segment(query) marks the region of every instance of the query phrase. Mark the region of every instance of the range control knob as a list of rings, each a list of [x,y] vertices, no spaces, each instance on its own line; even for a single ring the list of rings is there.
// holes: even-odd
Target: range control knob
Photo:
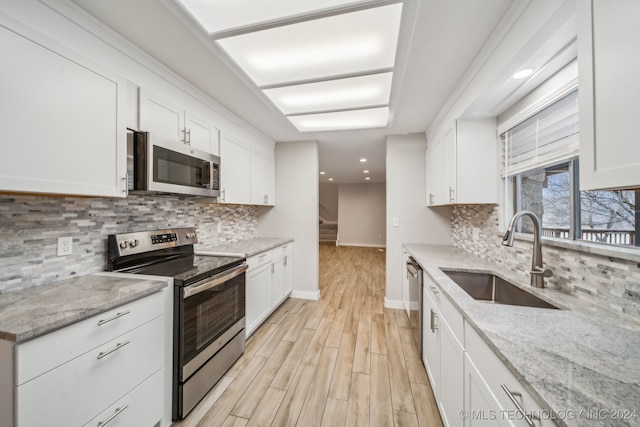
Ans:
[[[126,249],[129,244],[130,243],[126,240],[124,240],[120,242],[119,247],[122,249]]]
[[[188,239],[192,239],[196,237],[196,234],[193,232],[188,232],[190,233],[186,233],[186,238]]]
[[[133,248],[139,245],[139,240],[135,239],[131,241],[130,240],[129,245],[132,249]]]

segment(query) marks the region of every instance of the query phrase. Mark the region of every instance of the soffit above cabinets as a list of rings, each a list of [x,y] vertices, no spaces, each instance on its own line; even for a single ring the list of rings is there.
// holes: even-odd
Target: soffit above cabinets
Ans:
[[[207,2],[203,0],[175,0],[203,29],[214,42],[248,78],[265,97],[301,132],[314,132],[385,127],[388,122],[392,80],[396,60],[403,6],[402,2],[327,0],[319,10],[315,1],[307,0],[285,1],[281,0],[263,1],[258,5],[244,1],[231,1]]]

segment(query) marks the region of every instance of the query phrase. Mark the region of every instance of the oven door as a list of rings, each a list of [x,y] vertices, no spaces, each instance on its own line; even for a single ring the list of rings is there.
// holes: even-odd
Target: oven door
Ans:
[[[244,329],[245,321],[245,285],[247,265],[243,264],[181,289],[182,297],[182,313],[179,326],[178,351],[180,381],[185,381],[224,346],[228,341]]]

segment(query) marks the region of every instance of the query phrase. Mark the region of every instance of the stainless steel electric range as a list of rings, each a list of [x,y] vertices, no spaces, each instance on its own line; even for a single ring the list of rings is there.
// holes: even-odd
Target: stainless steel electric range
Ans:
[[[218,381],[245,350],[245,286],[247,265],[246,258],[194,255],[194,244],[198,242],[195,228],[191,227],[108,235],[108,270],[129,273],[174,277],[173,380],[173,403],[172,414],[174,420],[184,418]]]

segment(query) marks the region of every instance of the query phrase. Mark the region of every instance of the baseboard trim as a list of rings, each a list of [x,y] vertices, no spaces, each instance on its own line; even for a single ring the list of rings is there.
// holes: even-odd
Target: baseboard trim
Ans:
[[[319,300],[320,298],[320,291],[318,290],[314,292],[309,292],[299,291],[293,290],[290,295],[290,297],[295,298],[313,300]]]
[[[386,248],[386,244],[376,244],[356,243],[352,243],[339,241],[337,245],[338,246],[362,247],[381,248]]]
[[[404,304],[402,300],[390,300],[385,297],[384,306],[385,308],[398,309],[405,309]]]

